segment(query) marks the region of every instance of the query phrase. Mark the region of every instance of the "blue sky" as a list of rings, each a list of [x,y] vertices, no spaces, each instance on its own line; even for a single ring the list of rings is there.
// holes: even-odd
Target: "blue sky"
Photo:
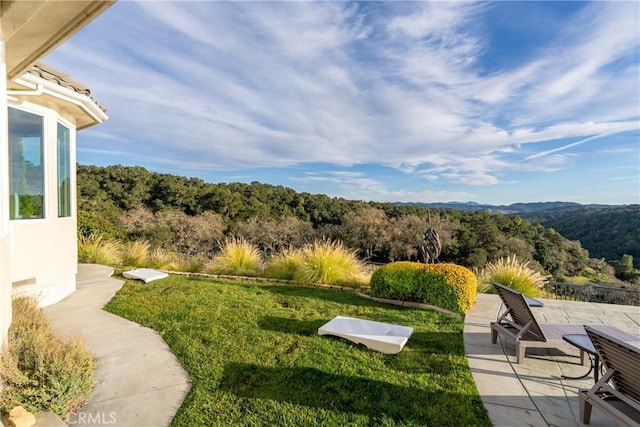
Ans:
[[[153,171],[199,177],[209,182],[256,181],[351,199],[416,202],[471,201],[496,204],[563,200],[583,203],[640,204],[640,4],[636,2],[368,2],[120,1],[48,56],[44,61],[89,86],[94,97],[108,108],[108,122],[78,133],[78,161],[82,164],[143,166]]]

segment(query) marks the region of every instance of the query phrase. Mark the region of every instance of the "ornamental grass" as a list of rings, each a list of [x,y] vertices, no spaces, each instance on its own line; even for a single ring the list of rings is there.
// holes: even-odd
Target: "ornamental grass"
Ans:
[[[258,248],[254,245],[241,238],[227,238],[224,242],[220,244],[220,252],[215,255],[209,269],[212,274],[219,274],[245,276],[257,276],[263,273],[264,267],[261,254]]]
[[[129,242],[125,244],[122,250],[122,264],[126,266],[143,267],[147,264],[150,252],[150,243],[146,240],[134,240],[136,241]]]
[[[78,260],[82,263],[93,263],[107,265],[117,265],[121,264],[122,258],[122,244],[115,239],[105,238],[99,235],[92,234],[88,236],[80,236],[78,239]]]
[[[478,291],[486,293],[495,293],[492,283],[497,282],[516,290],[530,297],[539,297],[547,282],[547,277],[529,267],[529,261],[519,261],[516,256],[512,255],[498,259],[494,262],[489,262],[481,271],[478,275]]]
[[[325,240],[306,245],[301,251],[304,262],[294,274],[294,280],[303,284],[320,284],[353,285],[352,280],[357,277],[361,277],[364,270],[363,264],[357,258],[355,252],[348,249],[341,243]]]
[[[265,277],[286,280],[293,280],[296,273],[304,264],[305,260],[303,252],[300,249],[288,248],[281,252],[272,256],[268,259],[265,271]]]

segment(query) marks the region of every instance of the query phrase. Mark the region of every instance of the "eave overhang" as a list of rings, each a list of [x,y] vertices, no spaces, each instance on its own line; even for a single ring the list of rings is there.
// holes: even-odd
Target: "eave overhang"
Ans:
[[[0,25],[5,43],[5,53],[8,82],[22,75],[34,64],[112,5],[116,1],[92,0],[0,0]]]
[[[103,122],[108,119],[105,109],[92,98],[88,89],[83,87],[59,73],[41,64],[35,64],[30,70],[14,80],[14,85],[18,85],[23,89],[15,90],[8,90],[7,95],[9,100],[15,103],[30,102],[40,105],[48,106],[73,117],[77,131]]]

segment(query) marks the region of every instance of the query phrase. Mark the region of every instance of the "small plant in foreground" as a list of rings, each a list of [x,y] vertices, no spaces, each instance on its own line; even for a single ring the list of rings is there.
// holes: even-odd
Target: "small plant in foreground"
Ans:
[[[215,255],[210,268],[212,273],[217,274],[225,274],[245,276],[257,276],[263,272],[263,263],[260,251],[252,244],[241,238],[236,239],[232,238],[228,238],[220,245],[221,249],[219,253]]]
[[[31,412],[51,411],[63,418],[80,407],[93,388],[94,383],[93,370],[95,362],[93,356],[86,351],[81,343],[76,341],[66,343],[54,335],[46,318],[33,298],[23,296],[14,298],[12,304],[13,320],[9,330],[8,342],[0,354],[0,382],[3,386],[0,392],[0,411],[6,412],[19,404]]]
[[[522,262],[514,255],[498,259],[497,261],[488,263],[481,271],[478,275],[479,288],[479,292],[491,293],[495,292],[491,283],[496,282],[508,286],[530,297],[536,297],[540,296],[540,292],[544,287],[547,282],[547,278],[529,267],[529,261]]]

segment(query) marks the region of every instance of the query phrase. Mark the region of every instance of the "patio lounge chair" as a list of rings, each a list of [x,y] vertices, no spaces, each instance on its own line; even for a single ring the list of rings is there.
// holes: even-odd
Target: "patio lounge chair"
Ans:
[[[495,322],[490,322],[492,343],[496,344],[498,332],[513,340],[516,346],[516,363],[523,363],[527,347],[550,348],[567,347],[567,343],[561,337],[566,334],[585,334],[583,325],[577,324],[552,324],[538,323],[523,294],[499,283],[493,283],[506,309]],[[581,350],[580,355],[583,365],[586,360],[586,354]]]
[[[579,392],[580,413],[581,421],[589,425],[592,407],[595,406],[621,426],[640,426],[640,348],[606,333],[602,328],[586,325],[585,329],[607,370],[604,376],[590,389],[584,389]]]

